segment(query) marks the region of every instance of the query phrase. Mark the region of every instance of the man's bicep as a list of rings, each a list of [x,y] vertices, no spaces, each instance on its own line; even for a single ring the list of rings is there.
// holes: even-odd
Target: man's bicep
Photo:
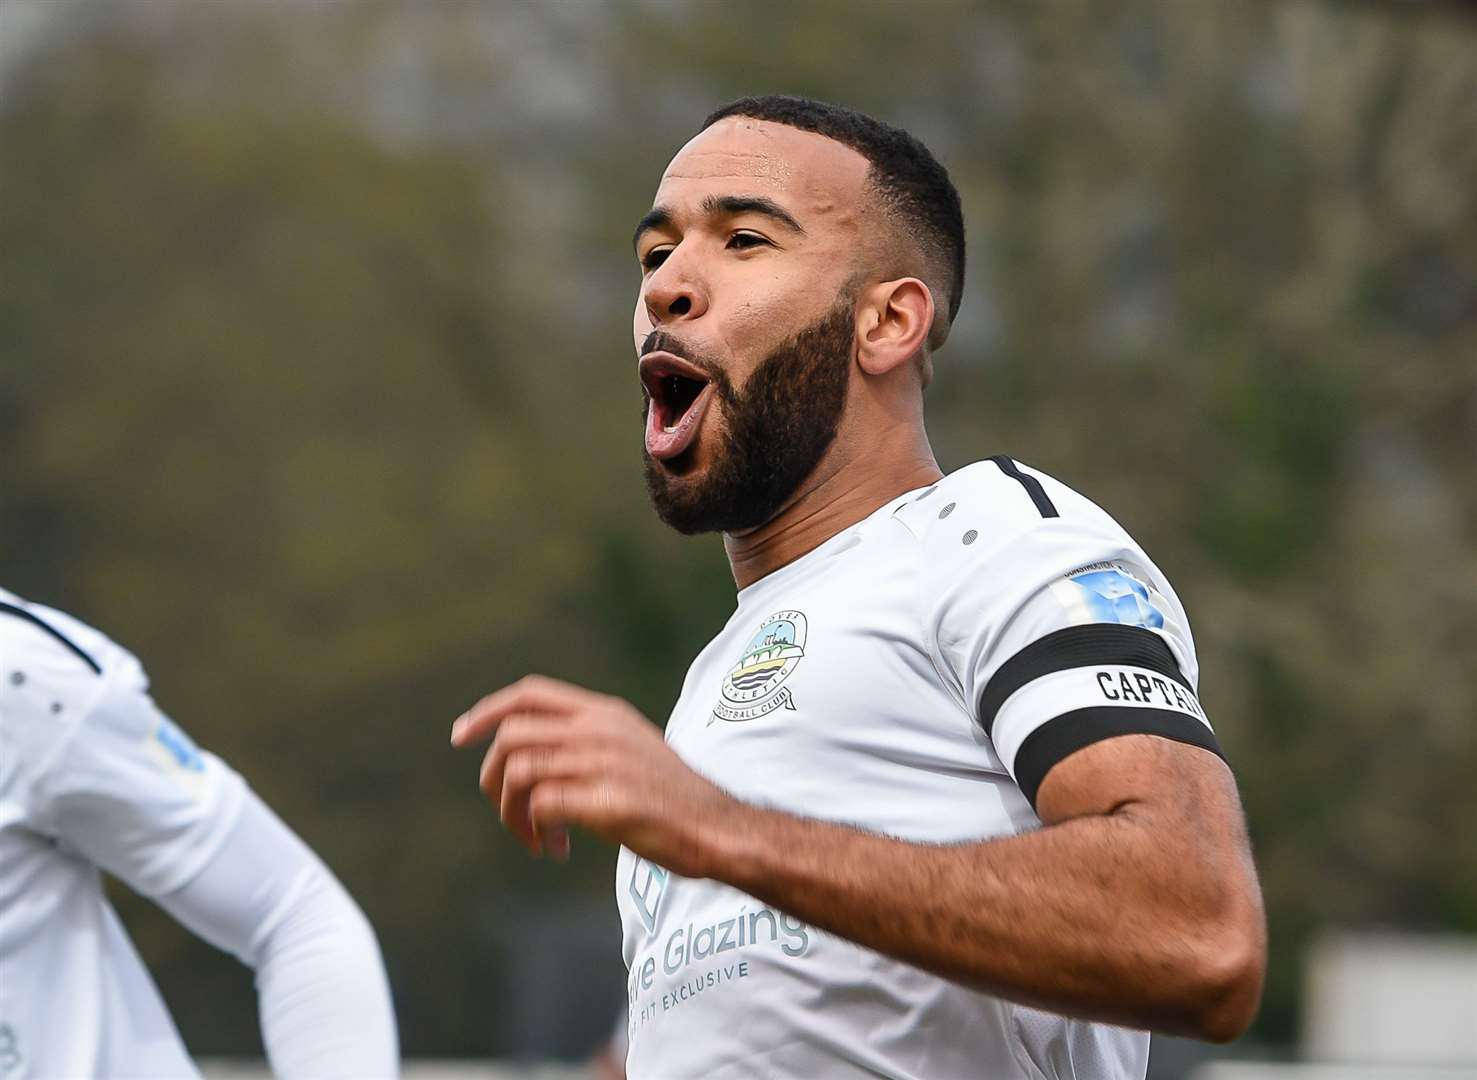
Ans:
[[[1126,904],[1153,896],[1157,920],[1180,920],[1179,932],[1205,944],[1204,959],[1213,975],[1229,964],[1240,973],[1260,972],[1265,962],[1265,918],[1244,815],[1232,773],[1222,758],[1197,747],[1151,735],[1130,735],[1098,742],[1060,761],[1044,778],[1038,795],[1037,812],[1047,827],[1073,828],[1079,823],[1098,822],[1101,836],[1113,836],[1118,862],[1106,849],[1098,848],[1107,861],[1093,872],[1112,875],[1128,866],[1136,884],[1117,883]],[[1260,973],[1236,982],[1240,992],[1259,994]]]
[[[1043,779],[1061,763],[1101,742],[1132,736],[1151,736],[1219,755],[1219,746],[1193,687],[1163,630],[1112,623],[1090,623],[1060,627],[1029,642],[992,670],[977,701],[977,720],[1028,800],[1036,807]]]
[[[1046,772],[1037,792],[1037,814],[1047,826],[1080,818],[1125,812],[1165,813],[1189,825],[1225,820],[1242,832],[1240,805],[1233,776],[1222,757],[1196,745],[1141,732],[1100,740],[1062,758]]]

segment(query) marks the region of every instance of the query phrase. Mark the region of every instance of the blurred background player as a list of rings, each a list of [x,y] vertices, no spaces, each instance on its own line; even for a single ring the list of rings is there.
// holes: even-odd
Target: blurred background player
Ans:
[[[255,969],[262,1034],[271,1068],[280,1077],[390,1077],[398,1073],[397,1031],[389,990],[375,934],[362,912],[329,870],[224,761],[199,749],[152,701],[140,661],[94,628],[0,589],[0,1034],[5,1050],[0,1071],[5,1077],[191,1077],[199,1075],[157,989],[103,892],[102,870],[158,903],[191,931]]]

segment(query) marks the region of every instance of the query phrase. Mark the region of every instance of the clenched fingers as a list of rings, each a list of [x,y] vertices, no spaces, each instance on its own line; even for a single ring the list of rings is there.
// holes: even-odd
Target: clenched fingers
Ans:
[[[528,809],[533,826],[538,834],[552,836],[551,845],[556,856],[567,856],[568,848],[567,825],[578,824],[598,831],[603,819],[602,804],[597,784],[577,779],[547,780],[535,786],[530,796]],[[562,855],[559,846],[562,840]]]
[[[573,748],[536,745],[512,751],[508,756],[502,772],[498,802],[500,815],[506,827],[537,853],[541,845],[537,834],[543,830],[536,825],[531,810],[531,796],[540,785],[552,782],[573,780],[584,777],[589,770],[584,754]]]
[[[514,714],[501,721],[492,745],[485,754],[479,773],[479,786],[493,804],[500,804],[502,783],[507,759],[514,751],[537,745],[561,745],[569,741],[571,725],[568,717],[536,714]]]

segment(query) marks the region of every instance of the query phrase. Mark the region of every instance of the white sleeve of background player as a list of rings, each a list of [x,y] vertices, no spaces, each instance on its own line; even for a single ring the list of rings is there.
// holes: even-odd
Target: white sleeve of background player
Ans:
[[[89,629],[50,609],[28,606],[0,623],[0,808],[154,899],[191,930],[256,968],[263,1038],[275,1073],[285,1078],[388,1077],[397,1074],[396,1030],[387,983],[376,939],[361,911],[318,859],[219,758],[198,749],[147,695],[147,679],[136,659]]]
[[[1197,666],[1186,617],[1168,584],[1128,536],[1103,524],[1082,525],[1051,516],[996,543],[932,545],[927,619],[939,668],[1034,808],[1041,781],[1055,764],[1088,745],[1122,734],[1151,734],[1221,752],[1196,694]]]
[[[26,721],[32,743],[29,824],[149,897],[172,890],[195,874],[215,854],[234,822],[245,788],[239,776],[213,755],[200,751],[147,695],[147,680],[135,659],[119,651],[101,673],[83,670],[74,657],[59,652],[49,670],[32,656],[24,688],[33,696]],[[60,670],[70,660],[71,671]]]
[[[374,931],[358,906],[323,863],[254,793],[247,791],[232,831],[210,861],[184,887],[158,898],[158,902],[187,928],[255,969],[263,1040],[274,1076],[287,1080],[321,1080],[394,1077],[398,1072],[397,1032],[389,988]]]

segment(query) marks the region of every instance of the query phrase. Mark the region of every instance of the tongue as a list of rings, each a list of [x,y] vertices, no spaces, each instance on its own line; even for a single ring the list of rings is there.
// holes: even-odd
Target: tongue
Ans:
[[[672,430],[666,430],[664,425],[669,419],[667,409],[658,405],[655,401],[648,403],[645,443],[648,454],[655,459],[670,459],[683,453],[695,439],[701,418],[707,403],[707,393],[706,388],[672,425]]]

